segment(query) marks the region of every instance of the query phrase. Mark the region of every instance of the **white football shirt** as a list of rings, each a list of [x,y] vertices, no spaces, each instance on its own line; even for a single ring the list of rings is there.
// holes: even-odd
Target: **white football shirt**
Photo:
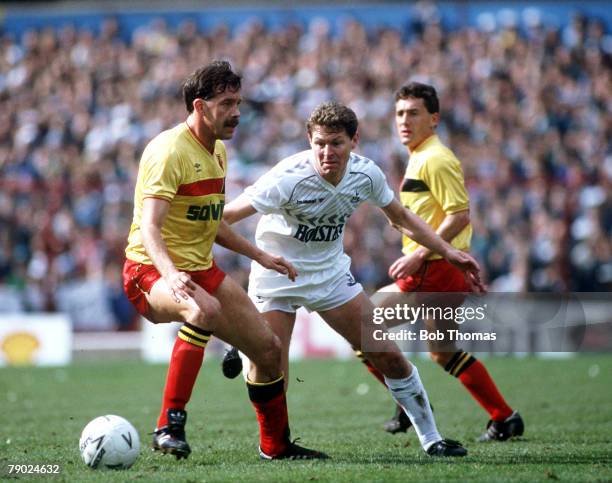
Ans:
[[[337,186],[330,184],[319,175],[314,166],[314,160],[312,150],[306,150],[284,159],[245,190],[252,206],[263,215],[258,223],[255,235],[257,246],[269,253],[282,256],[293,264],[298,272],[298,277],[324,271],[350,271],[350,258],[344,252],[343,243],[344,227],[349,217],[362,202],[369,201],[380,208],[390,204],[394,196],[381,169],[370,159],[351,153],[344,176]],[[251,281],[258,281],[258,285],[265,279],[282,279],[287,277],[252,263]]]

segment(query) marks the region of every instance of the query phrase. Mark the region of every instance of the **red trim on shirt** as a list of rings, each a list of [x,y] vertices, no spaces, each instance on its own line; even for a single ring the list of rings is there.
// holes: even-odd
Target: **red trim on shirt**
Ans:
[[[224,194],[224,178],[212,178],[210,179],[202,180],[186,184],[180,185],[176,194],[184,196],[204,196],[214,194]]]

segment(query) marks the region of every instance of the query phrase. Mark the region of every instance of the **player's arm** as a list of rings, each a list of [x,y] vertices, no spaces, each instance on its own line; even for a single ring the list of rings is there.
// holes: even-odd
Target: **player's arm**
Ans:
[[[243,193],[224,207],[223,217],[223,221],[230,225],[256,213],[256,209],[252,205],[248,196]]]
[[[404,278],[417,272],[428,257],[432,253],[431,249],[421,245],[416,250],[409,254],[401,257],[394,261],[389,268],[389,276],[394,279]],[[448,214],[435,232],[439,237],[448,242],[452,241],[469,223],[469,210],[466,209],[456,213]],[[470,271],[468,277],[472,285],[473,292],[482,293],[486,291],[485,287],[480,281],[478,273]]]
[[[470,222],[468,194],[465,187],[463,172],[459,161],[452,157],[446,156],[438,156],[430,158],[424,166],[422,173],[424,180],[430,188],[431,194],[445,214],[445,218],[435,232],[446,241],[451,242]],[[420,247],[414,252],[424,260],[432,253],[427,247]]]
[[[228,249],[245,256],[255,261],[267,269],[272,269],[282,274],[287,275],[290,280],[294,281],[297,273],[292,264],[287,261],[282,257],[269,254],[260,249],[245,238],[233,230],[225,220],[225,211],[224,218],[220,223],[215,242]]]
[[[381,208],[393,226],[407,236],[414,240],[421,245],[439,254],[462,270],[472,273],[476,276],[479,274],[480,269],[476,261],[468,254],[456,249],[446,241],[436,234],[429,225],[416,215],[405,208],[394,198],[390,204]]]
[[[436,231],[437,235],[447,242],[451,242],[455,237],[459,235],[464,228],[469,225],[470,221],[469,208],[455,213],[447,214],[442,222]],[[421,246],[415,250],[414,254],[424,261],[433,251],[423,246]]]
[[[420,218],[413,213],[402,206],[395,197],[390,204],[382,208],[390,223],[398,230],[418,243],[428,248],[446,258],[449,253],[454,250],[451,245],[438,237],[432,229]]]
[[[143,201],[142,217],[140,230],[143,244],[147,254],[168,285],[176,302],[179,302],[179,296],[187,300],[194,295],[196,287],[189,274],[178,270],[169,256],[166,245],[161,234],[163,223],[167,216],[171,203],[163,199],[151,197],[147,197]]]

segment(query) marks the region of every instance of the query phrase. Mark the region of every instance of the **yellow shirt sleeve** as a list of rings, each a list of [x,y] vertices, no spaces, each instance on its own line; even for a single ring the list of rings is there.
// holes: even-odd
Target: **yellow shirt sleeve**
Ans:
[[[181,182],[180,164],[175,153],[165,149],[152,149],[143,155],[143,162],[140,169],[142,170],[142,188],[143,198],[150,197],[162,198],[172,202]]]
[[[452,158],[447,156],[436,156],[435,158],[431,158],[424,164],[422,173],[423,179],[430,189],[433,196],[446,214],[450,214],[465,210],[469,208],[469,201],[468,194],[465,188],[464,177],[460,162],[456,158]]]

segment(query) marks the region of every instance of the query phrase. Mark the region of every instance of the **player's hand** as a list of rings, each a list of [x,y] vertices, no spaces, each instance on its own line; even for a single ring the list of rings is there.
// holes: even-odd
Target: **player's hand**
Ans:
[[[473,272],[478,273],[480,272],[480,268],[476,260],[469,254],[457,249],[451,249],[446,256],[447,261],[454,265],[461,270],[465,272]]]
[[[480,277],[480,273],[466,272],[466,279],[470,287],[470,291],[475,294],[479,295],[483,295],[487,293],[487,289],[483,282],[481,281]]]
[[[194,296],[196,288],[195,282],[193,282],[190,275],[184,272],[179,272],[174,273],[169,276],[165,280],[175,302],[180,303],[180,299],[188,300]]]
[[[486,293],[486,288],[482,282],[480,276],[480,268],[477,261],[470,255],[454,248],[446,257],[447,261],[454,265],[464,272],[473,292],[479,294]]]
[[[293,282],[297,276],[297,272],[295,268],[291,263],[287,261],[282,257],[268,254],[269,253],[262,252],[257,262],[265,268],[274,270],[281,274],[286,275]]]
[[[395,280],[407,277],[417,272],[423,263],[423,258],[417,253],[415,252],[408,255],[401,257],[391,264],[388,273],[391,278]]]

